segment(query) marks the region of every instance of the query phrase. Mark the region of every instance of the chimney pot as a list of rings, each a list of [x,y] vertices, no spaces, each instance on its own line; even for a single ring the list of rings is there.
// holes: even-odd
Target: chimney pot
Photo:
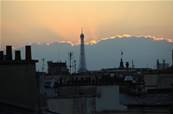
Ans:
[[[25,58],[27,62],[31,61],[32,59],[31,51],[31,47],[32,46],[28,45],[26,46],[25,47]]]
[[[10,46],[6,46],[6,60],[12,61],[12,46],[8,45]]]
[[[0,61],[2,61],[4,57],[4,55],[3,51],[0,51]]]
[[[15,53],[15,61],[21,61],[21,54],[19,50],[16,50]]]

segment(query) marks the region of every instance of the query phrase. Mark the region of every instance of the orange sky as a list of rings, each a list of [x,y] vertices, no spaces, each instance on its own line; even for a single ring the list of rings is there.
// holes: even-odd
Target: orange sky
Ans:
[[[7,0],[9,1],[2,0],[0,4],[1,10],[1,21],[0,25],[1,35],[1,44],[5,45],[9,44],[11,45],[20,46],[29,43],[33,43],[38,42],[42,43],[46,42],[63,41],[69,41],[73,43],[79,43],[79,36],[81,27],[83,27],[86,38],[86,41],[97,40],[107,37],[124,34],[137,35],[150,35],[159,37],[163,37],[173,39],[173,14],[173,1],[166,2],[162,1],[153,1],[148,2],[142,1],[143,2],[121,1],[70,1],[72,2],[66,1],[38,1],[34,0],[30,1],[17,1]]]

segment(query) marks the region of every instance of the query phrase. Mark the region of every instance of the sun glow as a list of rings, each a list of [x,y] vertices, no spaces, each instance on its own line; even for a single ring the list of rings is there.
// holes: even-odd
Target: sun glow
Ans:
[[[103,38],[98,40],[91,40],[85,43],[85,45],[95,45],[100,42],[108,40],[116,39],[120,39],[135,38],[140,38],[138,39],[142,38],[149,39],[155,41],[163,41],[173,44],[173,40],[171,39],[160,37],[153,36],[149,35],[145,36],[146,35],[139,35],[133,36],[135,35],[122,34],[124,35],[115,35],[107,38]],[[42,43],[38,42],[35,44],[40,45],[44,45],[44,44],[48,46],[50,46],[56,44],[67,44],[73,46],[77,46],[81,44],[79,43],[73,43],[69,41],[53,41],[55,42],[50,42]]]
[[[153,2],[135,2],[123,1],[125,2],[117,1],[93,1],[95,2],[87,1],[75,1],[71,2],[67,1],[7,1],[3,0],[1,4],[2,4],[2,11],[1,19],[2,23],[0,24],[2,33],[0,37],[1,37],[4,46],[9,45],[21,46],[28,43],[47,43],[48,46],[55,42],[67,43],[71,45],[76,45],[80,43],[80,39],[79,38],[81,27],[85,28],[84,29],[85,39],[87,45],[93,45],[100,41],[109,39],[120,38],[128,38],[132,36],[139,36],[138,33],[147,38],[155,40],[164,40],[171,43],[173,42],[173,31],[172,33],[173,25],[172,21],[173,19],[173,2],[169,1],[165,2],[161,1]]]

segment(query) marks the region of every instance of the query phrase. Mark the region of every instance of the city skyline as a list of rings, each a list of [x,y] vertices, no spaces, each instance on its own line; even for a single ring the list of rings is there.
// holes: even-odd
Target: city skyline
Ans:
[[[95,2],[87,1],[73,1],[69,2],[65,1],[25,1],[1,1],[2,10],[1,21],[1,45],[13,45],[16,47],[20,47],[26,44],[39,43],[45,43],[49,44],[53,42],[68,42],[74,44],[79,44],[80,41],[78,37],[80,33],[80,28],[83,27],[86,35],[86,42],[89,44],[95,44],[100,41],[105,39],[120,38],[126,36],[127,39],[130,36],[143,36],[148,37],[154,40],[165,40],[171,43],[173,42],[172,34],[173,24],[172,25],[173,16],[171,15],[173,10],[173,1],[150,1],[146,2],[126,1],[93,1]]]
[[[0,85],[0,114],[85,114],[139,114],[143,113],[152,114],[172,114],[173,110],[173,17],[173,0],[118,0],[33,0],[0,0]]]
[[[167,61],[165,62],[170,65],[172,64],[171,53],[173,47],[172,43],[169,43],[165,41],[156,41],[142,37],[131,37],[129,38],[121,38],[109,39],[100,41],[94,45],[85,45],[86,53],[86,57],[87,69],[90,70],[96,70],[104,68],[108,68],[119,67],[119,64],[121,56],[121,51],[123,51],[123,61],[126,62],[128,61],[130,64],[130,68],[132,65],[132,60],[133,60],[135,67],[143,67],[156,68],[156,61],[158,58],[161,63],[163,59]],[[67,62],[69,66],[69,58],[68,53],[71,52],[73,53],[73,60],[76,60],[77,64],[77,68],[79,68],[80,52],[80,45],[72,45],[68,43],[61,43],[55,42],[57,43],[47,44],[33,44],[31,45],[33,50],[33,58],[35,59],[39,59],[40,61],[37,68],[38,71],[41,67],[42,63],[41,58],[45,58],[46,61],[63,62]],[[23,48],[20,48],[21,52],[23,52]]]

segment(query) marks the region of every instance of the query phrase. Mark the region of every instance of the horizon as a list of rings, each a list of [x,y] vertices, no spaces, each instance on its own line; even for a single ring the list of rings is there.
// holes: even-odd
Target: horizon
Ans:
[[[163,59],[164,60],[170,65],[172,65],[171,53],[173,48],[173,44],[164,40],[154,40],[143,37],[132,37],[130,38],[122,38],[116,39],[118,38],[103,40],[92,45],[88,44],[89,45],[85,45],[86,51],[85,49],[86,57],[86,62],[89,70],[97,70],[105,68],[118,68],[121,56],[121,51],[125,52],[124,53],[124,58],[123,56],[124,63],[128,61],[129,62],[131,67],[131,62],[133,59],[136,68],[156,68],[156,61],[158,58],[162,64]],[[46,61],[61,62],[66,62],[69,67],[69,64],[68,53],[71,52],[73,53],[73,59],[77,61],[77,66],[79,65],[80,45],[71,45],[70,43],[54,42],[55,43],[47,44],[36,44],[36,43],[31,45],[33,50],[33,58],[41,61],[37,64],[37,70],[39,70],[39,72],[42,65],[42,58],[44,58],[46,63]],[[19,49],[23,52],[24,51],[24,47]],[[136,49],[136,45],[138,45],[137,47]],[[24,54],[23,57],[24,59]]]

